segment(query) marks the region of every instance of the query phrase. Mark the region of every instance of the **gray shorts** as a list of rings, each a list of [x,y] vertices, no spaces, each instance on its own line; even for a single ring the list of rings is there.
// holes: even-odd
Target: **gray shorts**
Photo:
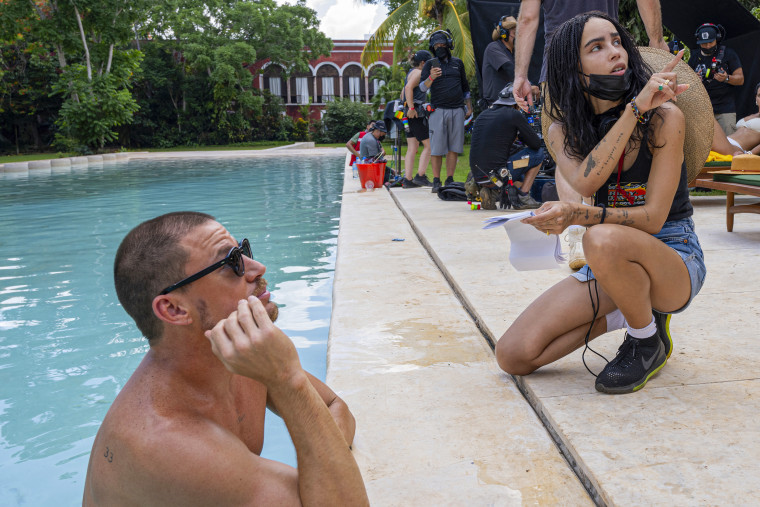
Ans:
[[[682,258],[687,268],[690,277],[691,291],[689,300],[683,307],[670,313],[679,313],[685,310],[700,290],[705,280],[706,272],[703,253],[699,241],[695,232],[693,220],[689,217],[683,219],[666,222],[659,233],[654,236],[676,251]],[[577,272],[570,275],[581,282],[586,282],[595,278],[589,266],[585,265]]]
[[[450,152],[463,154],[464,136],[464,115],[465,113],[463,108],[449,109],[443,109],[439,108],[434,111],[429,118],[429,133],[431,145],[431,156],[443,156]]]

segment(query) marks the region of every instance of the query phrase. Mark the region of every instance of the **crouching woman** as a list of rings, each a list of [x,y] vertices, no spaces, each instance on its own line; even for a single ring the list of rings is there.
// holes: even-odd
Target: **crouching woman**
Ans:
[[[548,234],[559,234],[571,225],[588,226],[582,242],[588,265],[547,290],[525,309],[500,339],[495,350],[500,368],[511,374],[526,375],[580,348],[584,342],[616,329],[628,328],[617,354],[596,377],[595,388],[604,393],[629,393],[641,389],[665,364],[674,346],[669,331],[670,314],[683,311],[701,288],[706,273],[701,248],[695,234],[684,159],[685,122],[684,114],[673,102],[689,85],[678,85],[674,69],[682,55],[677,55],[659,72],[653,73],[623,27],[603,13],[593,12],[571,18],[556,31],[548,50],[548,90],[552,103],[547,141],[556,155],[557,169],[580,195],[594,198],[596,208],[573,202],[546,202],[533,217],[522,220]]]

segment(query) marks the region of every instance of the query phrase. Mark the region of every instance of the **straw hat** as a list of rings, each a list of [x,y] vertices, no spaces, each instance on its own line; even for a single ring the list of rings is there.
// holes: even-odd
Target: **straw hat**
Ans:
[[[686,129],[684,147],[684,154],[689,182],[693,180],[701,171],[709,153],[713,138],[714,119],[712,106],[708,95],[698,75],[683,61],[679,61],[674,70],[677,74],[678,84],[690,84],[689,88],[679,95],[675,104],[684,112]],[[638,47],[644,60],[655,72],[659,72],[674,57],[671,53],[656,48],[646,47]],[[546,112],[550,100],[544,88],[545,95],[544,102],[544,109],[541,120],[542,124],[542,132],[545,138],[552,120]],[[552,156],[556,160],[555,155],[548,143],[547,148]]]

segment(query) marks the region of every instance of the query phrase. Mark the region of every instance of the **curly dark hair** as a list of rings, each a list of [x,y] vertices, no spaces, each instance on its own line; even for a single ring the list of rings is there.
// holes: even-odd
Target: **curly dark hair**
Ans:
[[[591,104],[586,98],[586,87],[581,75],[580,49],[584,28],[590,18],[601,18],[612,23],[620,36],[622,46],[628,55],[628,67],[632,72],[632,82],[630,88],[620,104],[628,103],[644,86],[652,75],[653,71],[641,56],[630,33],[614,19],[599,11],[593,11],[575,16],[559,26],[552,36],[547,52],[547,80],[546,84],[551,103],[547,112],[550,118],[562,126],[565,139],[564,148],[567,155],[582,161],[601,140],[597,127],[599,120]],[[630,138],[638,143],[649,130],[651,121],[643,125],[639,123]],[[648,136],[651,144],[653,136]]]

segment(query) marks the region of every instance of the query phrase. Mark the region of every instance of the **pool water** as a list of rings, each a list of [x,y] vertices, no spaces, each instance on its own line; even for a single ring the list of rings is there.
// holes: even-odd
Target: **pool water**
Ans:
[[[140,161],[72,170],[63,174],[31,175],[20,179],[0,179],[0,505],[80,505],[91,445],[106,411],[149,347],[115,296],[112,272],[115,252],[124,235],[140,222],[170,211],[191,210],[212,214],[237,238],[249,237],[255,258],[268,267],[266,276],[273,299],[281,308],[278,324],[294,341],[305,369],[324,381],[342,182],[343,159],[285,157],[236,159]],[[268,413],[263,456],[296,466],[295,452],[282,420]]]

